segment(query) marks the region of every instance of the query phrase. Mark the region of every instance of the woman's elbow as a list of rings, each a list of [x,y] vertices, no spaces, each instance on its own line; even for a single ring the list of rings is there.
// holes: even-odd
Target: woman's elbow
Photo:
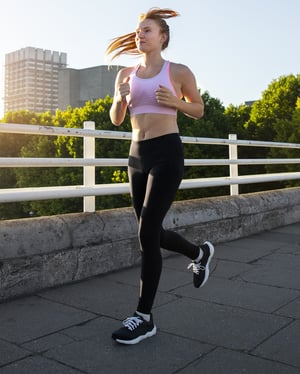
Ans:
[[[199,107],[199,109],[197,111],[195,118],[197,119],[201,119],[204,115],[204,105],[201,104]]]
[[[117,118],[119,117],[115,115],[113,111],[110,111],[109,114],[110,119],[113,125],[116,126],[120,126],[122,124],[123,120],[121,118]]]
[[[122,121],[117,121],[116,119],[112,119],[111,117],[111,121],[114,126],[120,126],[122,123]]]

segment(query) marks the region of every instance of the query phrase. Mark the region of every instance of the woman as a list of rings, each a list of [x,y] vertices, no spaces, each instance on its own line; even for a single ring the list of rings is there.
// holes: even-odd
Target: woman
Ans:
[[[107,54],[115,53],[113,58],[125,53],[141,56],[141,62],[137,66],[124,68],[117,75],[115,85],[115,93],[110,111],[110,117],[113,124],[119,126],[123,122],[128,107],[130,113],[132,129],[132,141],[129,154],[128,169],[132,200],[138,224],[138,233],[141,250],[141,274],[139,302],[135,314],[123,321],[123,326],[112,334],[112,338],[119,343],[128,344],[135,344],[144,339],[157,334],[151,311],[158,286],[162,267],[161,247],[165,249],[183,254],[192,260],[193,279],[195,287],[202,287],[209,277],[209,264],[214,253],[213,245],[206,241],[200,247],[189,242],[176,233],[162,228],[163,220],[173,201],[183,176],[184,166],[184,156],[177,123],[177,110],[193,118],[202,118],[204,111],[204,105],[196,85],[195,77],[188,67],[164,60],[161,53],[169,44],[169,28],[165,19],[178,16],[178,13],[170,9],[151,8],[147,13],[141,15],[135,32],[113,39],[107,49]]]

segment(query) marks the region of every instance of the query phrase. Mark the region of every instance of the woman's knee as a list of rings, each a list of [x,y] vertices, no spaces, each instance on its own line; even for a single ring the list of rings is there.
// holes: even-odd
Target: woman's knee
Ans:
[[[155,250],[156,246],[159,250],[160,246],[160,228],[156,229],[153,224],[151,225],[141,224],[139,227],[138,235],[141,246],[143,250],[148,249],[146,248],[151,248],[151,250]]]

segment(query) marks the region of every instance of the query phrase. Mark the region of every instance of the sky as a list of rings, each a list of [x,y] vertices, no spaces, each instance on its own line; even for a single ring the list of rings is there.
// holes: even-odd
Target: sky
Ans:
[[[138,15],[153,7],[171,8],[179,12],[181,16],[167,20],[171,31],[169,48],[163,53],[163,58],[189,66],[194,74],[201,92],[208,91],[211,96],[220,100],[226,107],[231,104],[237,106],[249,100],[259,99],[262,93],[274,79],[284,75],[300,73],[300,31],[299,26],[300,0],[159,0],[145,1],[123,0],[3,0],[0,5],[1,17],[0,60],[0,118],[3,118],[4,75],[5,54],[28,46],[67,53],[68,67],[78,69],[109,64],[110,60],[105,55],[106,46],[112,38],[135,30],[138,22]],[[122,56],[112,64],[128,66],[136,65],[138,61],[136,57]]]

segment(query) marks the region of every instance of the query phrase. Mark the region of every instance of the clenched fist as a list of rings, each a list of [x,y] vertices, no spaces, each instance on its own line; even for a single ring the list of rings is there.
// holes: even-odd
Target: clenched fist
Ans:
[[[160,85],[159,84],[159,88],[156,91],[156,99],[159,104],[171,107],[176,107],[176,100],[177,98],[173,94],[167,87]]]
[[[122,102],[123,101],[124,101],[126,97],[130,92],[130,87],[129,83],[130,77],[129,76],[124,79],[124,80],[119,86],[119,94]]]

